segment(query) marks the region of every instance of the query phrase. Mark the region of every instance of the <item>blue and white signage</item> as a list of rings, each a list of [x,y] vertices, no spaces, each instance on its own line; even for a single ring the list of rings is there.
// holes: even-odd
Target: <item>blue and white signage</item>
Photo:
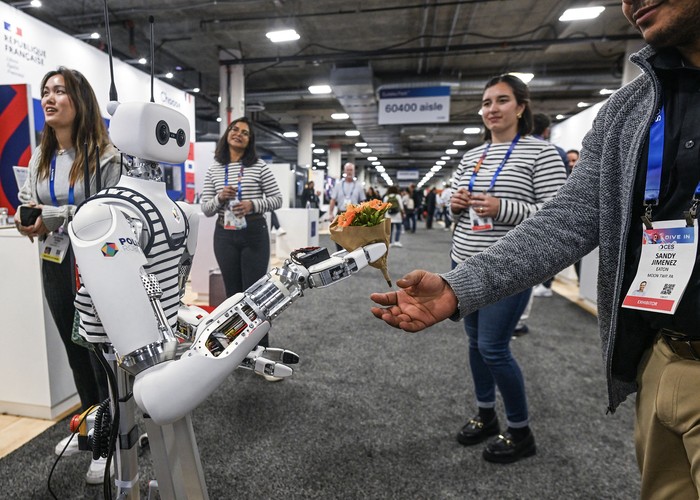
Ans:
[[[449,122],[450,106],[450,86],[437,86],[435,87],[381,89],[379,93],[379,108],[378,121],[379,125],[425,123],[438,123]]]

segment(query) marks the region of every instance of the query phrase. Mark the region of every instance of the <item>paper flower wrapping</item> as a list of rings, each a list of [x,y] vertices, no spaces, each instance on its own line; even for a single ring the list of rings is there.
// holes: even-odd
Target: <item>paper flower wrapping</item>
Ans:
[[[391,227],[391,220],[384,216],[390,205],[375,199],[356,205],[349,204],[345,212],[336,216],[330,226],[330,238],[350,253],[360,247],[379,242],[384,242],[388,251],[381,258],[370,265],[380,270],[389,286],[393,286],[388,272],[387,261]]]

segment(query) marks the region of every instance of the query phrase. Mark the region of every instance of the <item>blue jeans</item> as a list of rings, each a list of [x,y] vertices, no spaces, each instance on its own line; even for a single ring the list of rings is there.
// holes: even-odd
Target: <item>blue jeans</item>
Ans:
[[[213,244],[215,256],[222,274],[227,298],[246,290],[267,273],[270,256],[270,243],[267,225],[264,217],[246,217],[247,223],[247,228],[240,230],[227,230],[217,223],[215,227]],[[266,334],[258,344],[264,347],[269,347],[269,335]]]
[[[392,221],[391,225],[390,242],[393,243],[399,242],[402,229],[402,222],[394,223]]]
[[[532,289],[527,289],[467,315],[464,319],[464,323],[469,342],[469,358],[478,406],[486,408],[495,406],[497,386],[503,398],[508,425],[516,428],[528,425],[528,410],[523,376],[519,366],[511,353],[509,345],[516,325],[528,302]]]

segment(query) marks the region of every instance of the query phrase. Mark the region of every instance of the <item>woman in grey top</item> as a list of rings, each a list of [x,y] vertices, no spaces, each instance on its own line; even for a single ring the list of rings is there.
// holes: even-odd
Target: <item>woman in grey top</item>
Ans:
[[[41,105],[44,112],[45,124],[38,148],[34,151],[29,164],[29,175],[19,194],[22,205],[40,208],[41,214],[32,225],[22,226],[17,216],[16,223],[19,232],[32,240],[38,238],[42,247],[42,274],[44,293],[53,318],[65,347],[83,411],[109,397],[105,375],[94,354],[88,349],[71,341],[75,313],[73,260],[66,229],[77,207],[85,198],[84,168],[87,161],[90,174],[90,191],[94,194],[96,190],[97,164],[99,158],[101,183],[105,188],[118,183],[121,171],[120,154],[110,142],[93,89],[83,75],[77,71],[61,67],[46,74],[41,83],[42,94]],[[86,476],[87,483],[97,484],[102,482],[105,466],[103,460],[93,460]],[[77,438],[70,440],[70,436],[58,443],[55,450],[59,455],[70,441],[63,455],[78,453]],[[85,143],[88,152],[85,158]]]

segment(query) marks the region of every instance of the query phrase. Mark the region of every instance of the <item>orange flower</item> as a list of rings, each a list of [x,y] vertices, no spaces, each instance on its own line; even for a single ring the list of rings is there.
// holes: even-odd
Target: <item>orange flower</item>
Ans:
[[[369,227],[374,226],[383,222],[385,213],[390,206],[390,203],[384,203],[374,198],[373,200],[356,205],[348,204],[345,212],[337,216],[337,224],[339,227],[356,226],[364,226]]]

